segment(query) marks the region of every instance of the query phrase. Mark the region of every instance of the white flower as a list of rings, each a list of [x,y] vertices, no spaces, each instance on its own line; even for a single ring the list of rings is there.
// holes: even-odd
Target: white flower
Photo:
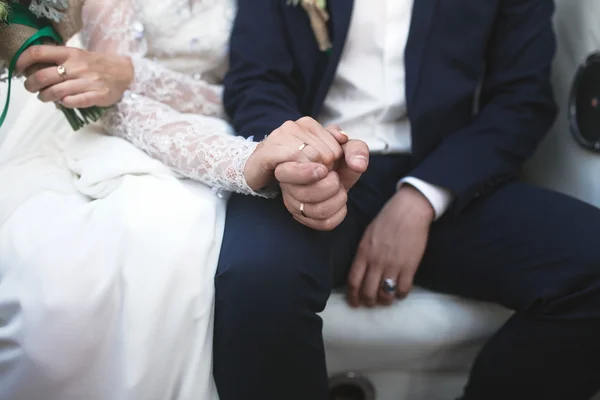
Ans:
[[[66,11],[69,5],[68,0],[32,0],[29,7],[30,11],[34,14],[39,18],[45,18],[56,22],[60,22],[64,16],[64,11]]]

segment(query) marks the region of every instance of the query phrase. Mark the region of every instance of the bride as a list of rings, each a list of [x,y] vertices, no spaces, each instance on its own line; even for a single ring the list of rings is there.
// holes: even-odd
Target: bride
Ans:
[[[226,192],[233,191],[253,195],[270,196],[274,170],[284,164],[291,181],[309,183],[324,177],[333,158],[341,156],[347,137],[335,128],[324,129],[310,119],[285,124],[259,145],[234,136],[223,118],[219,84],[226,68],[226,47],[234,11],[233,0],[88,0],[84,10],[83,50],[44,46],[31,48],[18,60],[21,71],[38,62],[65,67],[62,76],[56,67],[48,67],[27,78],[26,88],[40,97],[29,100],[0,148],[0,397],[13,400],[121,400],[212,399],[217,397],[211,373],[212,355],[213,279],[224,225]],[[52,109],[56,100],[68,107],[112,106],[101,123],[73,133],[61,114]],[[283,172],[276,176],[281,182],[287,178]]]

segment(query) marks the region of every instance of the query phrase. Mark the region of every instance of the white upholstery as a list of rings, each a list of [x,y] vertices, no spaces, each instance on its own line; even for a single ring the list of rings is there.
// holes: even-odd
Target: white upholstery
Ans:
[[[558,0],[557,5],[556,31],[558,36],[558,47],[553,80],[557,101],[560,107],[560,114],[553,129],[526,170],[526,179],[574,196],[600,207],[600,153],[593,153],[583,149],[572,139],[569,127],[567,112],[568,98],[577,67],[585,60],[590,53],[600,50],[600,2],[596,0]]]
[[[418,371],[433,371],[442,369],[448,371],[465,371],[477,349],[511,314],[498,306],[470,301],[450,296],[433,293],[422,289],[415,289],[408,298],[389,307],[380,307],[373,309],[352,309],[347,304],[342,293],[337,293],[332,296],[323,315],[325,323],[324,332],[328,353],[328,367],[332,373],[347,371],[384,370],[390,369]]]
[[[351,372],[366,376],[375,384],[378,395],[377,400],[447,400],[459,395],[466,380],[470,364],[485,341],[501,326],[512,313],[495,305],[470,301],[451,296],[443,295],[416,288],[408,298],[389,307],[380,307],[373,309],[353,309],[348,306],[342,293],[333,294],[323,315],[325,344],[327,355],[328,368],[332,376],[342,373]]]

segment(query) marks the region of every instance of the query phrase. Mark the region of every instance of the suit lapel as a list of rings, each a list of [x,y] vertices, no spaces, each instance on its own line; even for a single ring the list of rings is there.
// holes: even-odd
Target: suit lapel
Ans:
[[[349,29],[350,25],[354,1],[352,0],[329,0],[331,29],[333,36],[333,51],[332,55],[334,60],[339,62]]]
[[[315,99],[313,114],[317,114],[320,110],[331,85],[332,85],[338,65],[340,61],[343,50],[347,37],[353,9],[354,0],[329,0],[328,3],[330,18],[330,32],[332,36],[332,49],[328,57],[326,69]]]
[[[415,0],[413,7],[412,20],[405,52],[406,84],[406,89],[407,105],[410,111],[411,106],[414,102],[414,100],[421,77],[421,72],[422,68],[420,68],[425,50],[427,45],[433,19],[439,0]]]

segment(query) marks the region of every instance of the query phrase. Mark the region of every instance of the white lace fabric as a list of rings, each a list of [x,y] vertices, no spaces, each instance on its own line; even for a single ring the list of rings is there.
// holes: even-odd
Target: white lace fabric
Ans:
[[[222,190],[268,197],[274,194],[270,191],[256,193],[248,186],[244,174],[245,163],[256,149],[257,144],[240,137],[233,136],[229,125],[223,121],[224,114],[220,98],[220,88],[200,79],[201,70],[194,76],[167,68],[159,61],[148,57],[149,39],[143,23],[139,18],[142,7],[158,6],[159,2],[138,3],[134,0],[88,0],[84,9],[84,30],[82,38],[87,49],[92,51],[113,52],[131,57],[135,71],[135,77],[130,89],[116,106],[104,115],[102,122],[107,133],[124,138],[140,149],[164,163],[183,176]],[[165,0],[173,7],[192,7],[190,0]],[[172,36],[174,41],[194,41],[184,33]],[[214,6],[225,7],[222,2],[214,2]],[[214,50],[224,54],[224,48]],[[170,20],[170,26],[177,26]]]

